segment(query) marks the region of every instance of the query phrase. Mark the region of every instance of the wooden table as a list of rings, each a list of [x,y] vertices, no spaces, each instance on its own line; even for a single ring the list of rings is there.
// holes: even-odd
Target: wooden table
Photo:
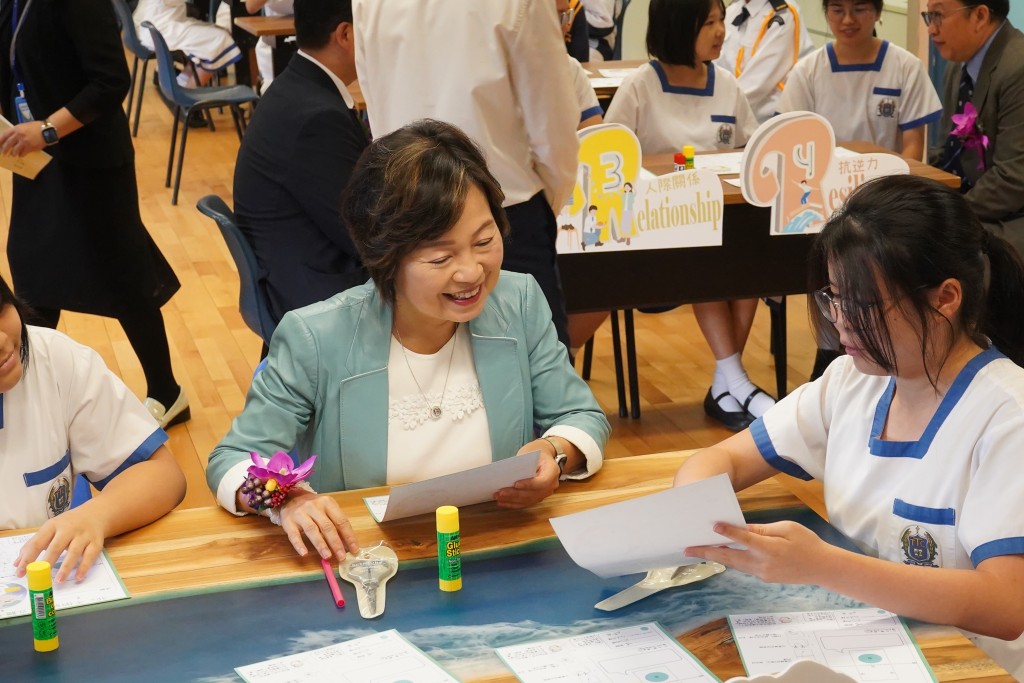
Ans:
[[[235,518],[215,507],[176,511],[152,525],[109,541],[106,547],[134,600],[173,596],[178,592],[217,587],[231,591],[257,576],[266,579],[294,579],[321,575],[317,558],[298,558],[280,529],[257,517]],[[685,453],[670,453],[609,460],[601,472],[586,482],[565,482],[555,495],[527,511],[505,511],[489,503],[461,510],[463,548],[468,560],[499,548],[512,549],[554,536],[547,518],[665,490]],[[379,526],[368,516],[361,497],[387,492],[382,488],[333,494],[352,521],[359,539],[365,543],[382,537],[394,548],[403,563],[434,558],[436,550],[435,528],[430,514]],[[940,681],[1010,682],[1014,680],[959,634],[947,628],[942,635],[918,635],[919,644]],[[678,639],[724,680],[743,671],[724,620],[719,619],[681,635]],[[803,506],[790,489],[790,479],[780,476],[740,493],[741,504],[746,511]],[[24,645],[24,626],[0,626],[0,652],[14,643]],[[155,637],[161,637],[158,624],[137,625]],[[511,674],[488,678],[489,683],[516,681]],[[96,652],[94,666],[108,654]],[[373,622],[362,622],[363,627],[372,627]]]
[[[272,16],[254,15],[252,16],[239,16],[234,18],[234,23],[237,27],[258,38],[267,38],[272,42],[273,50],[273,71],[275,75],[280,74],[297,51],[294,41],[285,41],[286,37],[295,36],[294,16]],[[255,45],[248,54],[252,64],[255,65]]]
[[[588,62],[582,64],[588,75],[592,80],[596,78],[604,78],[600,72],[601,69],[634,69],[648,63],[649,60],[614,60],[616,61]],[[617,90],[618,86],[601,85],[593,87],[599,100],[610,100],[614,95]]]

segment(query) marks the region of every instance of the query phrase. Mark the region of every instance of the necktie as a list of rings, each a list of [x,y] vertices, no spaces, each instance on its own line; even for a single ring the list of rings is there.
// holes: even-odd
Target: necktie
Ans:
[[[961,177],[961,191],[966,191],[970,186],[969,181],[964,176],[961,157],[962,147],[962,139],[951,132],[945,143],[943,157],[944,162],[941,166],[943,169]],[[965,65],[962,69],[955,114],[963,113],[965,104],[972,99],[974,86],[973,81],[967,70]]]
[[[744,6],[739,14],[732,20],[732,26],[739,27],[750,17],[750,13],[746,7]]]

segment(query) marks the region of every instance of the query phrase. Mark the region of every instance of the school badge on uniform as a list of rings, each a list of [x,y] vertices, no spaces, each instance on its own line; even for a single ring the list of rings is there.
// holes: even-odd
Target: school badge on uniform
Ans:
[[[719,127],[716,135],[717,143],[731,148],[734,134],[734,126],[730,123],[722,123]]]
[[[932,535],[926,530],[917,525],[905,527],[900,538],[900,543],[904,558],[904,564],[929,567],[937,567],[941,566],[936,561],[939,555],[938,545]]]
[[[47,499],[47,509],[48,517],[52,518],[57,516],[64,512],[70,507],[71,499],[71,482],[66,476],[59,476],[53,483],[50,488]]]
[[[879,103],[876,109],[877,116],[885,118],[895,118],[897,108],[896,103],[892,98],[884,98]]]

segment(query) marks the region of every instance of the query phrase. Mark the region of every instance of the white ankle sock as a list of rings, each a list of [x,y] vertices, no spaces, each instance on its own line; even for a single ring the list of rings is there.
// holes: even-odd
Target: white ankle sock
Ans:
[[[742,407],[739,403],[729,392],[728,380],[726,375],[721,366],[721,362],[717,362],[715,368],[711,390],[712,398],[716,399],[723,394],[727,394],[717,403],[721,408],[728,412],[738,412],[742,411]]]
[[[757,388],[750,380],[742,365],[740,353],[731,356],[716,362],[715,379],[713,386],[713,393],[721,373],[723,389],[719,389],[717,395],[723,390],[728,390],[741,409],[743,403]],[[766,393],[757,393],[747,407],[747,411],[755,417],[759,417],[775,404],[775,400]]]

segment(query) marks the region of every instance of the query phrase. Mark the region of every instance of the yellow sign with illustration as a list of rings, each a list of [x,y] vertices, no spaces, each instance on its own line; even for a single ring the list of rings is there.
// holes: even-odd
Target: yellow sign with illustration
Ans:
[[[580,145],[577,182],[569,201],[558,214],[558,253],[594,253],[606,251],[671,248],[721,245],[722,185],[715,173],[694,170],[682,171],[658,177],[643,169],[640,144],[632,130],[617,124],[599,124],[579,131]]]

